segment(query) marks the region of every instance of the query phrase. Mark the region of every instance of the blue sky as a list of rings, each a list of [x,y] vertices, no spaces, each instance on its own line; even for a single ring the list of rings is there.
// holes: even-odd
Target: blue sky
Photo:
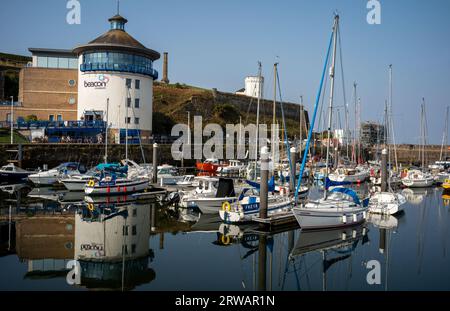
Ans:
[[[320,78],[328,39],[331,31],[333,13],[336,9],[341,17],[341,30],[346,93],[348,102],[352,99],[352,82],[357,81],[362,104],[362,120],[382,121],[384,102],[388,95],[388,64],[394,64],[394,118],[397,142],[418,143],[421,98],[425,96],[428,121],[428,142],[440,144],[444,127],[445,109],[450,103],[449,93],[450,79],[450,0],[381,0],[381,25],[369,25],[366,21],[367,10],[365,0],[305,0],[301,1],[249,0],[168,0],[160,1],[138,0],[121,0],[121,14],[129,20],[126,30],[148,47],[160,52],[169,51],[169,77],[172,81],[233,92],[243,86],[244,76],[257,74],[257,61],[263,62],[263,73],[266,77],[265,96],[272,98],[272,67],[274,62],[279,62],[280,77],[284,100],[295,102],[303,95],[307,109],[312,108]],[[108,18],[116,13],[116,0],[80,0],[82,11],[81,25],[67,25],[66,20],[66,0],[1,0],[0,20],[4,26],[0,27],[1,51],[28,55],[28,47],[69,48],[88,42],[109,29]],[[336,106],[343,105],[342,82],[339,69],[336,87]],[[162,61],[157,61],[155,67],[161,72]],[[353,123],[353,112],[349,117]]]

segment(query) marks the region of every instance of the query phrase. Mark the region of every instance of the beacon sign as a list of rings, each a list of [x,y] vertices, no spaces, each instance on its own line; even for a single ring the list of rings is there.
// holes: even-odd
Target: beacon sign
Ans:
[[[97,76],[97,80],[95,81],[84,81],[84,87],[86,88],[105,89],[110,79],[106,76],[101,74]]]

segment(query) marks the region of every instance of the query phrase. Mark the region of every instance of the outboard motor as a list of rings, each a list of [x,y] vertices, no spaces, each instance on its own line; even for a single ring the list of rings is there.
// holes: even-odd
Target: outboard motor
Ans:
[[[168,194],[164,200],[168,205],[172,205],[180,203],[180,199],[181,200],[179,192],[172,192]]]

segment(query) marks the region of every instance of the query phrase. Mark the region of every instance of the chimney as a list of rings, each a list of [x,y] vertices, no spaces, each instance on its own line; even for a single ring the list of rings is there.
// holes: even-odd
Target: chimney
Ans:
[[[164,52],[163,70],[163,76],[161,82],[166,83],[164,84],[169,84],[168,73],[168,53],[166,52]]]

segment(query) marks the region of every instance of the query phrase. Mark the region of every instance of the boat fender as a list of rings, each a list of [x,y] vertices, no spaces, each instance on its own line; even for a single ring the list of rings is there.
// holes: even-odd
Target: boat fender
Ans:
[[[221,240],[222,244],[225,245],[229,245],[231,241],[230,242],[230,237],[228,236],[222,235]]]
[[[228,212],[232,211],[231,210],[231,204],[227,201],[226,201],[222,203],[222,210]]]
[[[94,187],[95,183],[95,182],[92,178],[90,181],[89,179],[88,186],[90,187]]]
[[[344,215],[342,217],[342,221],[345,225],[347,222],[347,217],[348,216]]]
[[[92,213],[94,210],[94,205],[90,203],[88,204],[88,208]]]
[[[357,222],[357,215],[355,214],[353,214],[353,222]]]

